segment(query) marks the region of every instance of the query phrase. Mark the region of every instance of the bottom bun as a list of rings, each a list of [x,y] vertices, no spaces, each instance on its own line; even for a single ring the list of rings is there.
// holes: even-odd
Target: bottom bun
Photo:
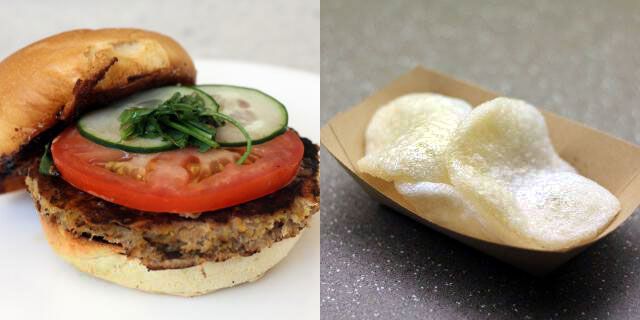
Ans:
[[[183,296],[194,296],[208,293],[221,289],[256,280],[285,257],[299,239],[301,235],[279,241],[255,254],[245,257],[236,257],[220,262],[208,262],[192,267],[180,269],[150,270],[136,259],[132,259],[123,254],[118,246],[74,236],[59,225],[41,216],[40,220],[49,243],[58,255],[81,271],[88,273],[97,277],[123,286],[151,292]]]

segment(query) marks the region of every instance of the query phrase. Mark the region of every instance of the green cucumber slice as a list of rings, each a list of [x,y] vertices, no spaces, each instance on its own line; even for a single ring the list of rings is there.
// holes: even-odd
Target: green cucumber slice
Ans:
[[[120,137],[120,126],[119,115],[126,109],[131,107],[155,105],[170,98],[177,92],[187,95],[195,93],[201,96],[205,100],[205,105],[214,111],[218,111],[219,105],[208,95],[199,90],[190,87],[176,86],[166,86],[138,93],[100,109],[89,113],[80,118],[77,124],[77,127],[81,135],[94,142],[108,147],[120,149],[126,151],[140,153],[152,153],[169,150],[176,149],[175,145],[168,141],[164,141],[160,138],[149,139],[147,138],[135,138],[123,141]]]
[[[265,93],[256,89],[230,85],[199,85],[195,87],[212,96],[220,106],[219,112],[227,115],[235,119],[242,124],[252,139],[253,144],[259,144],[268,141],[281,134],[286,132],[288,123],[288,114],[285,106],[279,101]],[[238,128],[228,123],[217,129],[217,133],[215,139],[221,146],[245,146],[246,140]]]

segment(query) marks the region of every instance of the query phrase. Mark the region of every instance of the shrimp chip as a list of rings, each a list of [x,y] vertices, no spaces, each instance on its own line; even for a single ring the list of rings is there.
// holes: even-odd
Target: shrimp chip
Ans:
[[[541,113],[523,101],[505,98],[498,98],[478,106],[460,124],[448,146],[447,155],[447,169],[451,183],[462,196],[474,209],[483,225],[505,243],[526,245],[532,243],[542,248],[553,249],[569,248],[593,239],[610,223],[620,209],[620,203],[611,193],[593,181],[581,176],[555,152],[550,140],[544,119]]]
[[[472,207],[465,201],[457,190],[451,185],[444,183],[420,182],[415,183],[407,182],[402,183],[395,183],[395,189],[406,199],[413,205],[416,212],[420,217],[439,225],[445,226],[449,229],[459,233],[478,238],[495,241],[500,241],[490,233],[487,233],[487,229],[481,223]]]
[[[427,181],[432,182],[448,182],[444,157],[444,153],[451,136],[458,124],[471,110],[471,106],[462,100],[429,93],[417,93],[403,96],[392,101],[378,110],[374,115],[366,131],[366,155],[358,161],[358,166],[361,171],[388,181],[409,182]]]

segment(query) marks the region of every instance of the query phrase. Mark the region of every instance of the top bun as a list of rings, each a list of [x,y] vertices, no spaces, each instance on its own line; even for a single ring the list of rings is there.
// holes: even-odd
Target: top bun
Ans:
[[[16,188],[22,185],[23,163],[32,158],[37,152],[42,153],[40,146],[48,141],[62,125],[56,124],[69,122],[82,112],[144,89],[178,83],[191,85],[195,83],[196,71],[190,56],[176,41],[162,34],[138,29],[100,29],[96,30],[74,30],[55,35],[36,42],[18,51],[0,62],[0,192]]]

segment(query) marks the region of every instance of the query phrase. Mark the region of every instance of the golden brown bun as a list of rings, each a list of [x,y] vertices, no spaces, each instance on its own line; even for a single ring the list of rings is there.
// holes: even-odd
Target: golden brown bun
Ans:
[[[34,138],[60,122],[71,119],[83,110],[112,101],[121,97],[147,88],[176,83],[194,84],[196,73],[192,60],[184,49],[171,38],[154,32],[135,29],[99,29],[95,30],[75,30],[55,35],[36,42],[18,51],[0,62],[0,193],[3,188],[5,176],[20,165],[20,152]]]
[[[278,242],[248,257],[235,257],[222,262],[207,262],[197,266],[181,269],[149,270],[137,260],[129,258],[121,253],[118,246],[76,237],[48,219],[40,216],[40,220],[49,243],[57,254],[81,271],[120,285],[145,291],[159,293],[183,296],[194,296],[209,293],[213,291],[247,282],[255,281],[286,256],[300,238],[301,234]]]

